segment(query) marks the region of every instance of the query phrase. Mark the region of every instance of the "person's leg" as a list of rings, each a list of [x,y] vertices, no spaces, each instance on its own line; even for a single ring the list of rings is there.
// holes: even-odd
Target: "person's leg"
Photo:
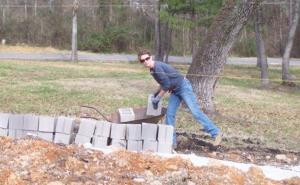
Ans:
[[[182,91],[181,91],[180,95],[183,100],[186,104],[192,113],[192,114],[197,121],[201,124],[203,125],[205,131],[211,135],[214,139],[217,136],[220,130],[217,127],[207,116],[207,115],[203,113],[200,109],[200,107],[197,102],[197,100],[192,88],[191,84],[186,80],[183,85]]]
[[[173,141],[173,145],[176,145],[176,138],[175,119],[176,113],[180,104],[181,100],[179,97],[172,93],[171,94],[169,98],[167,110],[166,115],[165,123],[174,127]]]

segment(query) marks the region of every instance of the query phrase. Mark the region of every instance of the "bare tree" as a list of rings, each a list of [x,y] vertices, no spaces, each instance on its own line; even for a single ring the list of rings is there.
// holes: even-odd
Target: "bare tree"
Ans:
[[[297,27],[299,20],[300,5],[300,1],[298,0],[295,1],[294,11],[294,15],[292,21],[290,25],[289,33],[288,34],[287,43],[284,51],[282,65],[282,80],[283,80],[282,84],[285,85],[292,85],[291,78],[289,72],[289,64],[290,56],[293,45],[293,43]]]
[[[160,11],[160,0],[156,0],[155,18],[155,60],[159,60],[162,61],[163,59],[163,50],[162,45],[161,32],[161,28]]]
[[[223,69],[229,52],[233,44],[236,40],[241,30],[251,15],[262,1],[263,0],[244,0],[242,1],[226,0],[223,6],[214,20],[212,24],[209,29],[207,36],[203,42],[200,49],[199,47],[193,58],[191,66],[189,68],[187,76],[190,79],[195,91],[201,102],[205,112],[210,113],[214,111],[213,98],[214,89],[218,80],[218,76]]]
[[[262,8],[261,6],[256,10],[255,25],[255,33],[256,41],[257,53],[258,67],[260,67],[261,71],[261,83],[263,87],[264,87],[268,86],[269,82],[268,67],[267,59],[266,54],[264,41],[262,37]]]
[[[71,58],[72,62],[78,62],[77,44],[77,13],[79,6],[79,0],[74,0],[73,7],[73,11],[72,28],[72,51]]]

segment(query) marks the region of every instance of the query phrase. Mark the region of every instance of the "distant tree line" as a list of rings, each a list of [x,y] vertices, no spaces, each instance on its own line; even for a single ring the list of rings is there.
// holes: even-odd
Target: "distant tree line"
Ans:
[[[96,52],[134,52],[139,48],[143,47],[152,48],[158,48],[157,38],[159,38],[161,50],[155,51],[160,53],[160,59],[170,53],[177,55],[189,55],[193,54],[195,48],[201,45],[201,41],[206,37],[207,31],[213,19],[223,4],[223,0],[192,0],[188,1],[182,0],[161,0],[157,1],[149,0],[81,0],[78,11],[78,49],[83,50],[88,50]],[[66,49],[70,49],[71,44],[72,22],[72,8],[73,0],[0,0],[0,13],[1,17],[0,26],[0,39],[6,39],[8,44],[12,44],[23,43],[38,46],[51,46]],[[266,52],[269,57],[274,56],[282,56],[285,48],[289,26],[289,20],[290,8],[288,3],[276,4],[276,3],[262,5],[262,33],[264,37]],[[256,47],[254,23],[255,19],[253,18],[247,24],[242,31],[241,36],[232,48],[231,53],[238,56],[256,56]],[[300,57],[300,29],[297,29],[293,49],[292,47],[291,57]],[[156,35],[159,30],[159,37]]]

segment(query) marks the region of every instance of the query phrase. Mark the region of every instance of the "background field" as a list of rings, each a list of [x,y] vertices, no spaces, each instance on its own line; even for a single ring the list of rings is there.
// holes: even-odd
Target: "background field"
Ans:
[[[91,105],[96,107],[107,116],[121,107],[137,107],[146,106],[147,95],[153,92],[158,86],[149,74],[147,69],[135,63],[81,62],[77,64],[66,62],[58,62],[0,61],[0,112],[27,113],[54,115],[78,116],[86,110],[81,109],[79,105]],[[214,100],[217,110],[216,114],[210,116],[225,133],[225,145],[231,145],[233,140],[239,139],[241,146],[246,140],[262,146],[300,151],[300,87],[280,87],[281,68],[275,66],[270,68],[270,76],[272,83],[269,89],[261,89],[259,83],[260,70],[253,66],[237,66],[231,65],[226,67],[217,87]],[[181,108],[177,116],[177,130],[204,134],[199,126],[185,109]],[[299,80],[300,68],[294,68],[290,71]],[[185,73],[188,65],[175,65],[181,71]],[[164,97],[164,106],[168,103]]]

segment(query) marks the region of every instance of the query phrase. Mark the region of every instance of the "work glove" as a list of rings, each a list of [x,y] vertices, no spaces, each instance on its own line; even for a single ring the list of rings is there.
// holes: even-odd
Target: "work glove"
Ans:
[[[158,105],[161,99],[161,97],[159,96],[152,96],[151,99],[153,107],[155,110],[158,108]]]

